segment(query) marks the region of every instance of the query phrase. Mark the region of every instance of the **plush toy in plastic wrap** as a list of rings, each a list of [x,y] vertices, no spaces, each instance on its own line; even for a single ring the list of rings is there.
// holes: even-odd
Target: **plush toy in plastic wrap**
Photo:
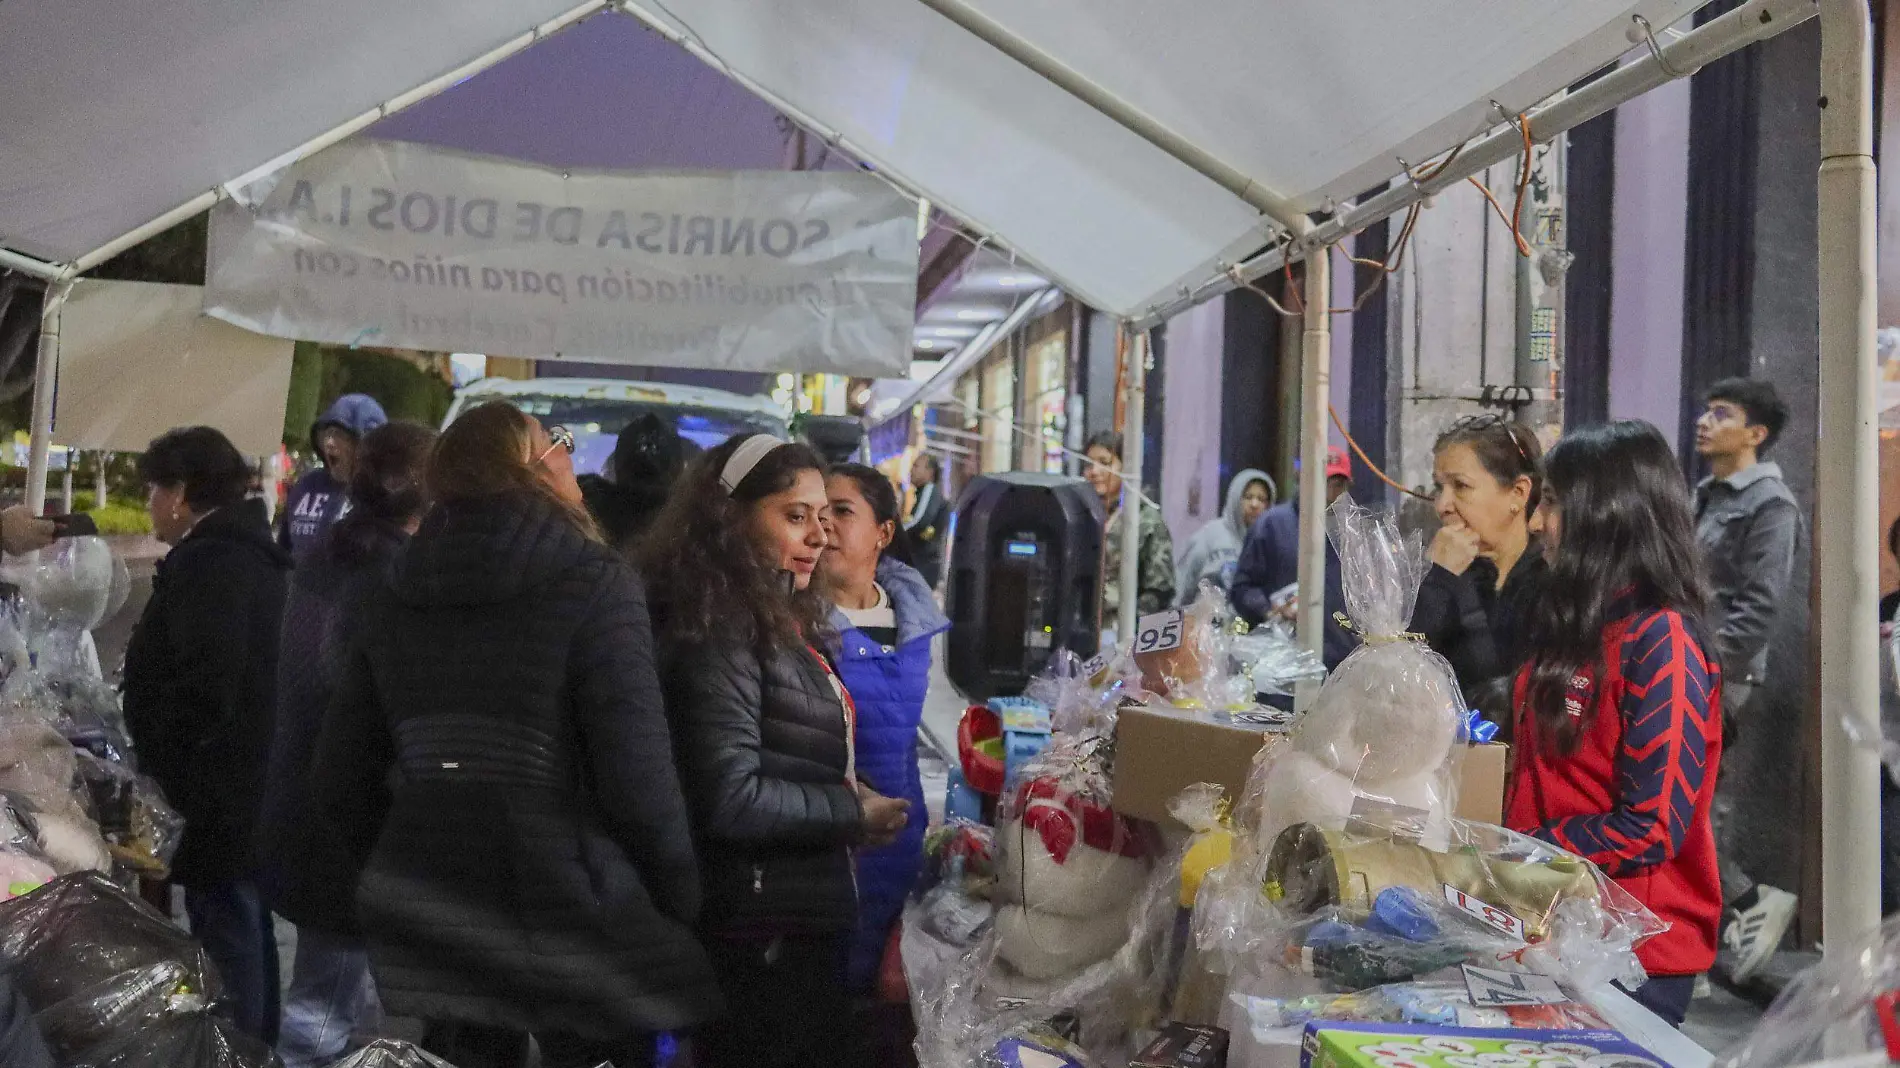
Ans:
[[[1427,561],[1418,539],[1401,537],[1394,522],[1343,499],[1329,513],[1330,536],[1339,557],[1347,607],[1363,642],[1324,682],[1311,709],[1296,724],[1290,745],[1279,755],[1265,780],[1261,826],[1269,842],[1284,828],[1303,823],[1341,831],[1351,819],[1369,820],[1442,849],[1454,803],[1454,770],[1451,758],[1465,708],[1453,670],[1444,658],[1406,631]]]
[[[1830,953],[1818,964],[1797,976],[1783,991],[1746,1041],[1716,1059],[1717,1068],[1876,1068],[1900,1062],[1900,917],[1893,917],[1869,934],[1837,947],[1830,945]]]
[[[1256,690],[1252,679],[1234,657],[1236,617],[1224,591],[1210,583],[1203,583],[1195,601],[1183,611],[1180,646],[1168,651],[1138,658],[1146,681],[1157,675],[1160,680],[1146,683],[1153,694],[1149,700],[1160,700],[1179,708],[1216,711],[1243,711],[1253,707]]]
[[[94,872],[63,877],[28,895],[0,905],[0,960],[33,1010],[56,1055],[63,1064],[124,1068],[261,1068],[275,1062],[268,1050],[237,1034],[226,1021],[211,1011],[221,991],[214,970],[199,944],[141,900]]]
[[[1253,693],[1291,698],[1301,682],[1322,682],[1327,672],[1321,655],[1300,645],[1288,625],[1278,621],[1269,621],[1233,638],[1232,653],[1240,668],[1253,683]]]

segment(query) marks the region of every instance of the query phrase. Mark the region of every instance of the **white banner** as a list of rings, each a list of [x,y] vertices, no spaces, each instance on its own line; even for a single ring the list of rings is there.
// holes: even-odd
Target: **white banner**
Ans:
[[[239,326],[277,336],[337,343],[633,364],[766,372],[793,371],[895,377],[909,372],[918,258],[916,208],[875,176],[857,172],[572,173],[401,142],[352,139],[289,168],[258,203],[224,202],[211,217],[205,311]]]

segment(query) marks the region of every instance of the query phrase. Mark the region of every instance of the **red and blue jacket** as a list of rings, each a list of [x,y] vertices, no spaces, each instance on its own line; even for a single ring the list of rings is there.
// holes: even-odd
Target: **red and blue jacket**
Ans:
[[[1723,904],[1711,812],[1722,745],[1719,667],[1689,620],[1671,610],[1644,610],[1620,619],[1605,629],[1601,664],[1574,677],[1565,704],[1573,717],[1594,706],[1595,713],[1575,753],[1564,755],[1540,733],[1527,699],[1529,667],[1516,680],[1516,746],[1505,814],[1506,826],[1552,843],[1591,861],[1671,927],[1638,948],[1638,957],[1650,976],[1695,975],[1714,963]]]

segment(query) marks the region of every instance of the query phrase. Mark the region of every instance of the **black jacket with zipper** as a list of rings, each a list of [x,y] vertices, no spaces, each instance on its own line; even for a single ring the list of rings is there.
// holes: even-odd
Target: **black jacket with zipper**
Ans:
[[[698,873],[657,680],[643,587],[630,566],[540,498],[511,496],[439,504],[396,557],[388,590],[370,601],[321,733],[311,785],[320,834],[334,834],[363,868],[355,902],[383,1002],[394,1015],[618,1041],[634,1033],[694,1027],[717,1017],[722,1005],[709,962],[691,929],[701,906]]]
[[[185,823],[183,839],[172,867],[172,881],[192,888],[251,878],[255,864],[253,844],[272,740],[280,625],[291,559],[273,540],[262,501],[248,500],[209,512],[158,564],[151,595],[127,648],[123,688],[124,711],[142,771],[156,780]]]
[[[855,924],[857,904],[850,848],[861,837],[863,817],[855,789],[848,783],[847,724],[843,706],[817,654],[806,647],[759,649],[736,640],[712,643],[665,643],[665,682],[668,705],[704,874],[706,908],[701,929],[719,937],[754,937],[848,931]]]

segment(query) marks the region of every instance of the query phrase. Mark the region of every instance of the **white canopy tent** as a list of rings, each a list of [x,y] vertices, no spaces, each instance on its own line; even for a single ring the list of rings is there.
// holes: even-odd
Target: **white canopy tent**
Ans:
[[[1068,291],[1130,323],[1130,387],[1141,390],[1147,328],[1172,311],[1312,252],[1522,148],[1510,116],[1528,112],[1531,134],[1548,138],[1659,83],[1822,12],[1826,44],[1822,248],[1822,454],[1818,505],[1823,709],[1827,725],[1827,926],[1854,933],[1877,921],[1876,758],[1847,739],[1849,716],[1877,733],[1876,575],[1870,37],[1866,0],[1754,0],[1674,40],[1647,35],[1692,13],[1703,0],[1216,0],[1160,6],[1140,0],[485,0],[246,5],[217,0],[12,0],[0,6],[0,263],[50,279],[40,370],[49,384],[66,282],[120,250],[214,204],[230,189],[335,142],[578,19],[610,7],[644,20],[827,140],[1010,248]],[[1328,263],[1320,254],[1306,269],[1304,436],[1309,457],[1325,445]],[[1323,562],[1323,512],[1303,510],[1301,584],[1318,589]],[[1551,96],[1635,46],[1649,53],[1564,99]],[[43,458],[51,389],[36,396],[35,458]],[[1321,500],[1323,464],[1306,463],[1300,493]],[[1466,145],[1427,181],[1409,177],[1415,166]],[[1324,606],[1311,597],[1301,630],[1316,643]],[[1132,425],[1125,464],[1139,473],[1141,433]],[[1356,208],[1352,197],[1400,181]]]

